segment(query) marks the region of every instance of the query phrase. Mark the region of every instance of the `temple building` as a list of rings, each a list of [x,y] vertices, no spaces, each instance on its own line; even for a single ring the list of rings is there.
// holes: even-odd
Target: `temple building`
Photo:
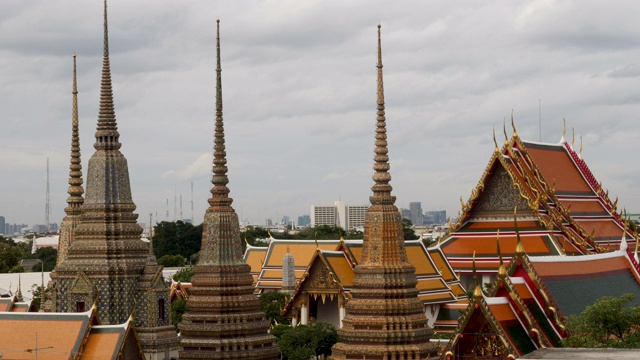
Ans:
[[[95,304],[100,322],[105,325],[123,324],[131,317],[135,332],[148,359],[168,359],[176,356],[179,344],[174,327],[170,325],[169,312],[169,287],[162,275],[162,266],[158,265],[151,251],[150,246],[141,240],[142,229],[136,222],[138,215],[134,213],[136,206],[132,200],[127,161],[121,152],[114,107],[109,56],[107,5],[104,1],[104,35],[103,62],[99,112],[94,147],[95,151],[88,163],[86,197],[82,200],[82,179],[80,169],[79,140],[77,134],[77,91],[74,66],[71,167],[69,195],[65,228],[61,238],[62,250],[56,268],[52,275],[50,311],[66,313],[85,313],[91,304]]]
[[[629,292],[636,296],[635,305],[640,301],[640,268],[637,245],[633,251],[628,245],[624,236],[619,240],[620,248],[614,251],[576,256],[559,255],[551,256],[530,256],[517,230],[519,223],[516,227],[516,249],[507,267],[500,256],[501,242],[494,240],[494,250],[499,256],[498,275],[487,292],[483,293],[477,280],[472,299],[444,353],[444,359],[471,358],[502,359],[520,357],[541,348],[561,347],[561,339],[566,337],[566,324],[567,316],[580,313],[603,296],[618,297]]]
[[[500,263],[495,251],[495,238],[500,231],[500,245],[507,259],[511,259],[515,251],[516,237],[512,219],[514,209],[517,209],[518,224],[521,238],[529,254],[535,256],[582,255],[600,253],[618,249],[623,232],[631,245],[635,244],[635,238],[631,231],[624,230],[624,220],[617,208],[617,199],[612,202],[602,184],[598,182],[581,155],[581,151],[574,151],[572,140],[570,145],[563,135],[559,143],[552,144],[523,141],[518,134],[512,120],[514,133],[509,140],[505,131],[505,142],[501,148],[495,140],[495,150],[479,182],[466,203],[462,202],[462,209],[458,222],[452,225],[449,236],[438,244],[455,270],[459,272],[465,288],[473,288],[472,269],[472,253],[477,252],[476,266],[482,283],[489,283],[496,275]]]
[[[86,311],[75,313],[0,312],[0,347],[3,359],[11,359],[80,360],[102,359],[109,360],[146,360],[133,326],[131,317],[121,324],[101,325],[97,309],[94,305]]]
[[[208,200],[209,206],[204,216],[202,244],[198,264],[194,266],[194,273],[187,302],[189,310],[183,314],[182,321],[178,326],[181,333],[181,344],[180,359],[277,359],[280,352],[275,343],[275,337],[269,334],[270,325],[260,307],[259,299],[254,295],[253,277],[250,272],[250,267],[244,262],[238,217],[231,205],[233,200],[229,195],[223,119],[219,20],[217,20],[217,29],[216,106],[216,113],[213,170],[211,196]]]
[[[293,275],[295,285],[290,299],[283,310],[283,315],[292,319],[292,324],[306,324],[312,319],[330,322],[340,329],[345,313],[345,305],[349,300],[355,274],[354,269],[362,260],[363,240],[320,240],[316,242],[305,240],[291,240],[271,239],[267,247],[259,247],[248,245],[245,254],[245,261],[250,265],[256,286],[256,293],[260,294],[266,291],[287,291],[287,273]],[[452,332],[456,328],[459,310],[465,310],[469,302],[466,293],[454,271],[439,248],[433,247],[427,248],[421,240],[406,240],[405,245],[409,262],[416,268],[418,295],[424,306],[423,310],[428,319],[428,324],[439,332]],[[286,270],[289,257],[295,259],[290,271]]]
[[[436,354],[436,345],[430,341],[433,332],[423,311],[423,304],[418,296],[416,268],[409,263],[404,239],[401,215],[395,205],[395,198],[391,193],[386,126],[380,31],[381,26],[378,24],[378,70],[377,119],[375,143],[374,169],[371,204],[365,216],[364,232],[361,262],[355,266],[349,300],[345,306],[345,315],[338,333],[340,340],[332,348],[332,359],[415,359],[426,358]]]

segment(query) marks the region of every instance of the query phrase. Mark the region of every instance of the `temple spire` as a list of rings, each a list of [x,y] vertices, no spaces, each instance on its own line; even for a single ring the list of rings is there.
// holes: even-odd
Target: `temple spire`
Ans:
[[[227,185],[229,181],[227,175],[228,168],[227,167],[223,117],[221,69],[220,50],[220,21],[218,18],[217,23],[216,52],[217,65],[216,68],[216,120],[214,145],[213,176],[211,181],[213,185],[211,192],[212,196],[208,201],[211,207],[221,207],[225,208],[230,207],[233,200],[228,196],[229,192]]]
[[[342,323],[343,327],[337,331],[341,341],[333,346],[331,359],[336,360],[359,359],[423,359],[436,355],[436,346],[429,341],[434,330],[429,327],[423,308],[423,302],[417,297],[415,267],[408,262],[403,233],[402,220],[391,192],[386,128],[381,41],[381,26],[378,24],[377,103],[375,142],[374,169],[371,204],[365,216],[362,257],[360,262],[354,269],[353,287],[350,293],[351,297],[345,308],[346,313]]]
[[[378,23],[378,60],[377,67],[378,71],[377,78],[377,123],[375,139],[375,152],[373,169],[375,170],[373,177],[375,183],[372,188],[373,195],[370,199],[372,205],[380,204],[391,205],[395,203],[395,197],[390,196],[392,188],[390,184],[391,176],[388,172],[390,168],[389,162],[387,142],[385,109],[384,94],[383,71],[381,44],[381,25]]]
[[[94,146],[95,150],[119,150],[121,146],[119,142],[119,134],[117,130],[117,126],[114,105],[110,68],[108,36],[107,0],[104,0],[104,22],[103,55],[103,62],[99,109],[97,130],[95,135],[96,139]]]
[[[278,359],[279,351],[275,343],[275,337],[268,335],[269,324],[260,309],[260,302],[254,294],[253,278],[250,272],[250,268],[243,260],[238,216],[231,206],[232,200],[229,196],[222,110],[221,67],[220,54],[220,19],[217,23],[216,110],[213,169],[211,196],[208,200],[210,206],[206,211],[203,223],[203,233],[199,261],[194,267],[191,292],[187,303],[189,310],[183,314],[182,320],[178,327],[181,333],[181,344],[180,359]]]
[[[73,54],[73,74],[72,97],[72,126],[71,149],[69,180],[68,182],[69,186],[68,192],[69,196],[67,200],[68,205],[65,209],[66,215],[74,215],[79,214],[80,208],[84,201],[82,196],[84,192],[83,187],[81,157],[81,151],[79,139],[79,125],[77,89],[76,53]]]

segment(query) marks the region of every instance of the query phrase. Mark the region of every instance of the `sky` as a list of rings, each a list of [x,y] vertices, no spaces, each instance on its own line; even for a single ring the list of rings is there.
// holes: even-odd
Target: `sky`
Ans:
[[[524,139],[557,144],[563,133],[563,117],[567,124],[567,140],[575,130],[576,149],[582,136],[582,155],[599,181],[630,212],[640,212],[640,173],[635,160],[640,151],[640,21],[640,2],[618,1],[320,1],[314,0],[234,1],[112,0],[108,3],[110,55],[116,114],[123,153],[128,160],[132,194],[141,222],[193,217],[196,224],[203,220],[210,188],[215,102],[215,21],[220,17],[223,97],[230,195],[239,218],[257,224],[310,213],[310,204],[331,205],[337,200],[354,205],[368,204],[371,186],[376,112],[377,25],[381,22],[387,126],[393,191],[398,207],[408,208],[410,202],[421,201],[423,210],[445,210],[454,217],[479,181],[493,151],[492,128],[501,142],[503,122],[513,114],[518,134]],[[0,4],[0,212],[9,223],[45,223],[46,161],[50,161],[51,222],[61,222],[66,204],[70,155],[73,53],[77,53],[80,123],[83,175],[94,149],[102,59],[102,0],[2,0]],[[191,182],[193,186],[193,214],[191,210]]]

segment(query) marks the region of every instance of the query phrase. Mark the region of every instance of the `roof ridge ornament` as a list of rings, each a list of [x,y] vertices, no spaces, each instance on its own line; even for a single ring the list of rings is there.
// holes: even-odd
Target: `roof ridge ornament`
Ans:
[[[482,298],[482,291],[478,278],[476,267],[476,250],[474,250],[472,258],[472,262],[473,266],[472,268],[473,272],[473,276],[475,281],[475,285],[473,295],[474,299],[478,299]]]
[[[500,244],[499,239],[500,235],[500,231],[498,228],[496,237],[497,249],[497,254],[499,258],[498,278],[499,277],[504,279],[507,275],[506,268],[504,264],[503,259],[501,252]]]
[[[496,139],[495,130],[495,126],[494,124],[493,131],[493,139],[495,147],[495,152],[499,152],[499,150],[500,150]]]
[[[506,130],[506,117],[504,117],[503,120],[503,131],[505,138],[505,142],[504,140],[505,146],[508,145],[508,138],[509,140]]]
[[[566,142],[565,138],[566,132],[566,120],[567,119],[563,118],[563,131],[561,139],[561,143],[562,143]]]
[[[512,108],[511,117],[511,124],[514,132],[513,135],[514,137],[518,137],[518,133],[517,133],[514,121],[514,111]]]
[[[520,257],[524,256],[525,252],[525,251],[517,224],[517,207],[518,206],[514,207],[514,228],[516,235],[517,239],[515,251],[515,254]]]

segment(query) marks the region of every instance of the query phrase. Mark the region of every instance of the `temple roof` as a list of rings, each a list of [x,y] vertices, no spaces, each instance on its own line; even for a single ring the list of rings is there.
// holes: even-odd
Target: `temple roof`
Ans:
[[[59,359],[112,359],[123,358],[123,350],[126,345],[129,350],[133,349],[142,358],[142,352],[130,320],[123,324],[104,326],[99,324],[96,307],[88,311],[81,313],[16,313],[0,312],[0,348],[4,358],[17,359],[34,359],[35,348],[39,349],[37,357],[44,360]]]
[[[561,338],[566,337],[565,328],[566,316],[580,313],[603,296],[620,296],[626,293],[634,293],[636,304],[640,303],[640,267],[633,253],[624,240],[620,249],[612,252],[577,256],[530,256],[525,253],[526,247],[520,246],[511,260],[506,272],[496,278],[487,293],[471,299],[470,303],[457,328],[453,339],[448,348],[452,356],[461,355],[472,344],[469,340],[477,330],[478,314],[489,327],[501,335],[509,345],[510,350],[520,356],[541,347],[552,347],[561,346]],[[466,333],[467,339],[462,341]]]
[[[512,217],[513,210],[517,208],[518,224],[528,254],[537,256],[574,255],[597,253],[617,249],[622,238],[625,226],[623,216],[617,212],[616,201],[612,202],[585,162],[564,139],[556,145],[522,141],[516,131],[501,149],[497,146],[479,182],[466,203],[461,200],[462,209],[458,222],[452,225],[450,235],[439,245],[455,269],[464,272],[471,272],[471,255],[475,249],[479,257],[478,266],[479,271],[494,272],[497,268],[494,239],[499,229],[501,246],[506,257],[510,258],[515,252],[515,235]],[[631,244],[636,244],[633,235],[628,229],[625,236]]]

